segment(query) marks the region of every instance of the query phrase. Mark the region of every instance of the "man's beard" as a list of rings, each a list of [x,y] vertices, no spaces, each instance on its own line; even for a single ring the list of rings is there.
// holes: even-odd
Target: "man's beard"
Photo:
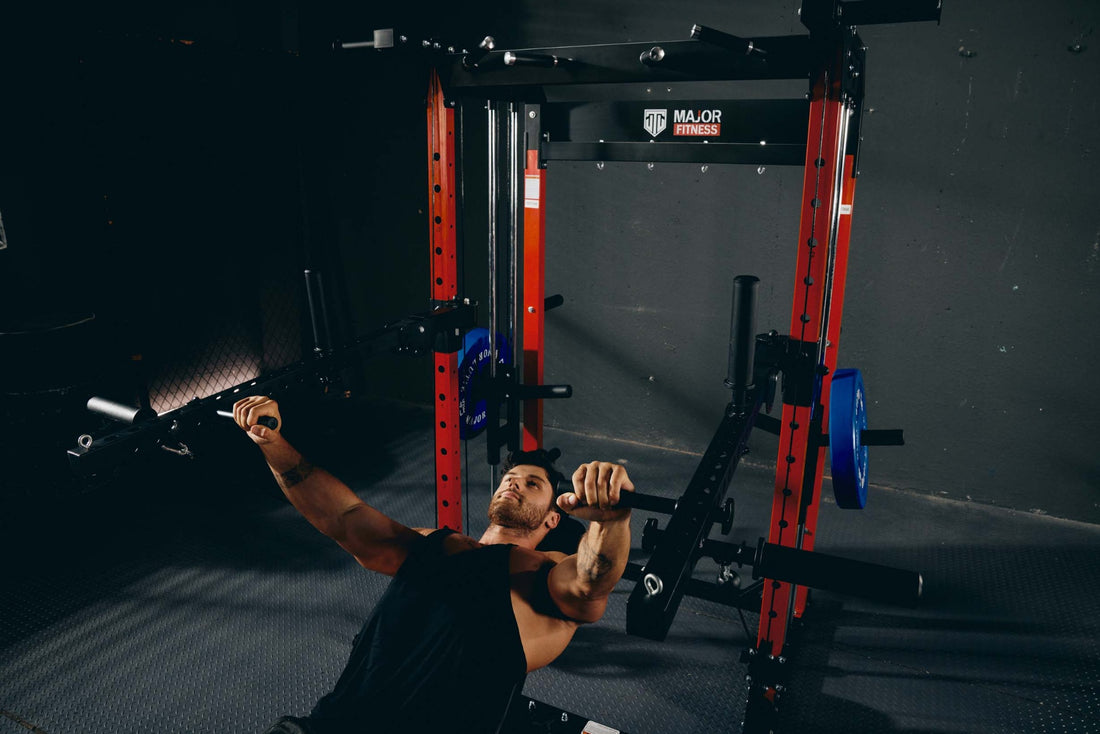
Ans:
[[[494,524],[504,527],[516,529],[535,530],[543,523],[549,508],[539,508],[529,501],[518,499],[511,500],[501,497],[496,497],[491,501],[488,511],[489,520]]]

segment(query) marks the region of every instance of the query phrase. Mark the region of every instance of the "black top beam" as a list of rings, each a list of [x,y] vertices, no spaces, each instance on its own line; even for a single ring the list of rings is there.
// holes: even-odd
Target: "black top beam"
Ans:
[[[772,79],[806,79],[811,69],[811,50],[808,36],[778,36],[751,39],[754,48],[765,52],[748,55],[696,40],[527,49],[489,52],[474,69],[464,67],[460,54],[449,56],[439,66],[441,80],[450,93],[480,96],[525,96],[517,93],[525,88],[535,89],[552,85]],[[505,54],[518,59],[556,58],[556,65],[517,64],[505,65]]]

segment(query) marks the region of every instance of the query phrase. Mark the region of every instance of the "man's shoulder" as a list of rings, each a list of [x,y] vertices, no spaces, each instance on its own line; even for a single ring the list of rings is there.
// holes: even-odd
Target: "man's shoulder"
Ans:
[[[483,544],[468,536],[451,530],[447,528],[440,529],[432,528],[414,528],[413,530],[423,536],[429,536],[435,533],[439,530],[447,531],[442,540],[442,547],[446,555],[451,555],[473,549],[482,547]]]
[[[543,551],[514,545],[511,549],[511,573],[518,573],[537,570],[544,565],[555,565],[568,557],[565,553],[554,551]]]

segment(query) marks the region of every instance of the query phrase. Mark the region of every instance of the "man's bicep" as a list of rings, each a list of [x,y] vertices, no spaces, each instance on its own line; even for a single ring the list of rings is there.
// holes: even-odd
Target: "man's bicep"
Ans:
[[[420,533],[405,526],[365,503],[359,503],[348,508],[342,515],[339,535],[334,537],[341,546],[350,553],[366,568],[393,576],[404,562],[411,547],[423,537]]]
[[[563,559],[552,568],[547,579],[548,590],[551,598],[563,614],[576,621],[589,623],[597,621],[602,617],[607,605],[608,595],[594,597],[584,593],[585,586],[579,576],[578,559],[575,554]]]

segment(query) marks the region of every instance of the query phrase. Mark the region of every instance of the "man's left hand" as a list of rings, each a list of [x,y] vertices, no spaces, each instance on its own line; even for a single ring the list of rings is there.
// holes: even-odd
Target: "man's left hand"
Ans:
[[[627,519],[630,514],[630,509],[617,507],[621,492],[635,490],[624,466],[615,463],[594,461],[580,466],[572,476],[573,492],[561,495],[557,501],[558,507],[564,512],[572,516],[589,521],[606,522]]]

